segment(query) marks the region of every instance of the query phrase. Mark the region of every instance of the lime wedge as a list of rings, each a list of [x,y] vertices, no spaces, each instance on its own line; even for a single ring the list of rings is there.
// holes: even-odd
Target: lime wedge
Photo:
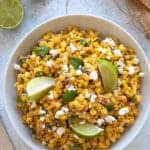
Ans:
[[[26,91],[28,95],[28,97],[32,100],[37,100],[44,96],[54,84],[55,83],[55,79],[54,78],[42,76],[43,77],[37,77],[31,80],[27,83]]]
[[[20,0],[0,0],[0,27],[8,29],[11,29],[16,27],[22,22],[24,14],[24,9],[22,5]]]
[[[82,125],[81,120],[76,117],[72,116],[68,119],[68,120],[70,128],[78,135],[82,137],[88,138],[92,138],[98,136],[102,131],[103,133],[104,129],[100,128],[97,126],[86,122],[83,124]]]
[[[117,87],[118,75],[116,67],[110,62],[106,60],[102,59],[100,59],[96,62],[98,62],[98,66],[101,74],[102,80],[104,87],[105,92],[111,92]]]

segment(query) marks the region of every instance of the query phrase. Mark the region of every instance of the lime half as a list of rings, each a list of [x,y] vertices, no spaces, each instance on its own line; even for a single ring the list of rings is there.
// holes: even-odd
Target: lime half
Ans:
[[[0,27],[8,29],[11,29],[16,27],[22,22],[24,14],[24,10],[22,4],[20,0],[0,0]]]
[[[70,128],[78,135],[86,138],[92,138],[98,136],[102,131],[103,133],[104,129],[98,127],[98,126],[85,122],[86,123],[82,124],[81,120],[73,116],[71,116],[68,121],[69,123]]]
[[[110,62],[106,60],[102,59],[100,59],[96,62],[98,62],[98,66],[101,74],[102,80],[104,86],[104,90],[107,92],[111,92],[117,87],[118,75],[116,67]]]
[[[26,91],[28,95],[28,97],[32,100],[37,100],[44,96],[54,84],[55,83],[55,79],[54,78],[42,76],[43,77],[37,77],[31,80],[27,83]]]

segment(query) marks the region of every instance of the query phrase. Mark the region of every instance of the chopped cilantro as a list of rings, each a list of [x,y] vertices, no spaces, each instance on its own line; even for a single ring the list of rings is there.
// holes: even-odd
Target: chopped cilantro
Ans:
[[[76,96],[76,91],[74,90],[69,90],[71,91],[67,90],[63,95],[63,99],[65,102],[69,102],[74,100]]]
[[[32,52],[35,53],[35,54],[41,56],[39,57],[44,57],[48,54],[49,50],[50,49],[46,46],[39,46],[41,47],[36,46],[35,48],[34,46]]]
[[[76,57],[72,57],[74,58],[71,58],[71,65],[75,68],[73,69],[77,69],[75,70],[79,69],[79,67],[83,65],[83,61],[80,59]]]

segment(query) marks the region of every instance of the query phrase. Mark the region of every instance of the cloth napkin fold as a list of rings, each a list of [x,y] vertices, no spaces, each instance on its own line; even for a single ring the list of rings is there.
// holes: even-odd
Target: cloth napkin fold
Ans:
[[[145,7],[147,7],[150,11],[150,0],[140,0],[141,3],[145,5]]]
[[[150,0],[126,0],[127,6],[131,13],[132,18],[138,20],[136,21],[140,21],[139,22],[143,28],[146,35],[149,40],[150,38]]]
[[[2,122],[0,118],[0,138],[1,136],[0,145],[0,150],[4,150],[2,149],[9,150],[13,150],[14,148],[10,140],[9,139],[9,138],[5,130]]]

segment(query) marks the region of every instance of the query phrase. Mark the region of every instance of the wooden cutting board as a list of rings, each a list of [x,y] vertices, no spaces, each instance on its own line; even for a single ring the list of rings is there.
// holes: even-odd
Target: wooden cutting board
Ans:
[[[13,146],[11,142],[8,137],[8,136],[6,132],[1,121],[0,122],[0,150],[14,150]]]

